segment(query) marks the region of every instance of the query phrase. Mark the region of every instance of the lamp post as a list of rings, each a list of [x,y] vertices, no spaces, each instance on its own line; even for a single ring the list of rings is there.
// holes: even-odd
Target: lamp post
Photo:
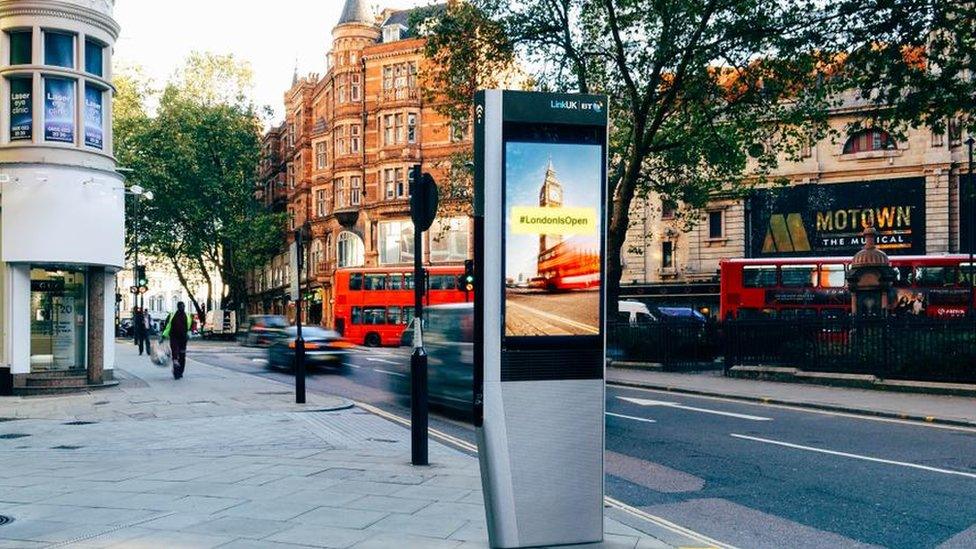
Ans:
[[[976,316],[974,314],[974,289],[976,286],[974,279],[976,272],[974,272],[974,252],[976,252],[976,198],[973,193],[976,185],[976,174],[974,174],[974,144],[976,140],[971,133],[966,142],[968,149],[968,177],[967,196],[969,200],[969,213],[970,217],[968,225],[968,249],[969,257],[968,274],[970,289],[969,312],[971,317],[976,321]]]
[[[152,201],[154,197],[153,192],[145,189],[141,186],[137,185],[133,185],[125,190],[125,195],[135,196],[133,229],[135,238],[134,247],[134,261],[133,276],[134,286],[138,286],[139,260],[139,205],[142,200]],[[144,299],[141,291],[135,299],[137,306],[141,309],[144,305]]]

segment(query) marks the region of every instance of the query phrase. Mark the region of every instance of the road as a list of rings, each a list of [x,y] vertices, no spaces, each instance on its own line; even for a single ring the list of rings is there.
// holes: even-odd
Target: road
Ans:
[[[559,293],[551,293],[529,290],[507,289],[506,294],[506,335],[534,336],[541,335],[593,335],[598,334],[600,308],[599,291],[578,291]]]
[[[929,548],[976,547],[976,430],[679,395],[611,386],[607,390],[607,494],[618,500],[738,548],[823,548],[854,547]],[[410,416],[404,398],[391,390],[407,371],[408,354],[399,348],[356,351],[344,372],[310,376],[308,390],[337,394],[369,404],[405,418]],[[262,350],[204,344],[190,350],[193,359],[292,383],[290,374],[265,369]],[[430,427],[472,443],[475,433],[464,418],[435,412]]]

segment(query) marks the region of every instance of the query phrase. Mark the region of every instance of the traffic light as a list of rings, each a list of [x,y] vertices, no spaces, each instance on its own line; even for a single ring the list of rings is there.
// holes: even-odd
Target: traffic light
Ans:
[[[139,293],[145,293],[148,289],[148,279],[146,275],[146,268],[142,265],[138,265],[136,268],[136,279],[135,286],[139,289]]]
[[[475,283],[474,260],[466,260],[464,267],[463,283],[461,287],[463,288],[466,294],[466,301],[468,297],[467,294],[475,290]]]

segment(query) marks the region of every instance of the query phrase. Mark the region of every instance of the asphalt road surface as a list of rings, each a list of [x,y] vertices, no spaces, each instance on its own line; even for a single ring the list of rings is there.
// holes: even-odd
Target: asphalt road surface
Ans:
[[[599,333],[599,291],[578,291],[559,293],[550,293],[538,291],[509,289],[506,292],[506,335],[532,336],[541,335],[595,335]]]
[[[976,430],[679,395],[610,386],[606,393],[607,495],[738,548],[976,548]],[[335,373],[315,373],[308,378],[308,389],[346,396],[408,419],[406,398],[392,390],[408,371],[409,351],[398,349],[363,349],[354,353],[347,368]],[[266,370],[263,350],[221,345],[191,345],[191,359],[292,383],[290,373]],[[475,435],[464,417],[435,411],[430,427],[473,443]]]

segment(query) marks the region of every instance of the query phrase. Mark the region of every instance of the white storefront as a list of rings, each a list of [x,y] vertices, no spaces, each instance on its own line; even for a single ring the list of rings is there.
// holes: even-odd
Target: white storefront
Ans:
[[[120,29],[111,16],[115,0],[0,0],[0,237],[0,388],[24,394],[41,388],[99,385],[111,381],[114,362],[115,273],[124,266],[124,183],[112,154],[112,111],[111,56]]]

